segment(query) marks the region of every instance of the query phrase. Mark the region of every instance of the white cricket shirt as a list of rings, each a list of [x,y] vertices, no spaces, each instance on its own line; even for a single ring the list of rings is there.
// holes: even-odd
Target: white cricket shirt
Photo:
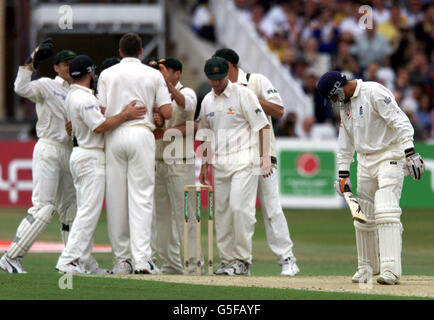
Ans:
[[[36,131],[38,138],[43,138],[62,143],[72,144],[71,138],[67,133],[65,127],[65,123],[67,116],[64,104],[69,88],[68,82],[58,76],[54,79],[44,77],[37,80],[31,81],[32,71],[20,67],[14,84],[16,93],[20,96],[28,99],[36,104],[36,111],[38,119],[36,126]]]
[[[194,117],[197,103],[197,97],[195,92],[191,88],[185,87],[179,81],[175,87],[183,95],[185,99],[185,109],[178,105],[174,98],[172,101],[172,116],[169,120],[165,120],[164,128],[172,128],[178,126],[184,125],[188,121],[194,121]],[[186,150],[186,137],[182,137],[183,153],[182,155],[171,155],[171,159],[178,160],[186,159],[190,159],[194,157],[194,150]],[[164,148],[172,142],[172,140],[168,141],[164,141],[164,139],[157,139],[156,142],[156,159],[163,160]]]
[[[393,93],[382,85],[376,82],[357,80],[357,85],[354,93],[350,100],[349,104],[340,110],[341,124],[339,132],[339,147],[337,155],[337,161],[339,170],[349,170],[350,165],[353,161],[354,150],[359,154],[369,154],[380,151],[394,144],[400,144],[403,151],[408,148],[414,147],[413,140],[414,130],[408,118],[397,104],[394,97]]]
[[[154,130],[155,126],[152,109],[155,103],[157,107],[167,104],[171,104],[171,98],[167,86],[163,77],[159,71],[143,64],[136,58],[123,58],[121,62],[103,71],[100,76],[98,82],[98,98],[103,106],[107,107],[105,117],[111,117],[117,115],[130,103],[135,100],[138,107],[143,105],[147,107],[147,112],[143,119],[136,120],[125,122],[120,126],[129,126],[142,124]]]
[[[100,103],[94,95],[92,90],[80,85],[73,84],[70,91],[67,96],[65,105],[68,113],[68,118],[71,122],[72,126],[72,130],[77,140],[79,147],[84,148],[93,148],[104,149],[104,134],[100,134],[94,133],[94,130],[100,126],[105,120],[105,118],[102,114],[100,108]]]
[[[243,86],[229,82],[223,93],[217,96],[213,90],[205,96],[202,102],[200,114],[199,130],[204,129],[210,129],[214,132],[215,152],[216,156],[230,154],[253,147],[258,144],[258,131],[266,126],[268,123],[266,116],[257,98],[251,90]],[[197,139],[203,141],[208,140],[198,131]]]
[[[284,107],[282,99],[280,95],[271,82],[268,78],[261,74],[255,73],[250,74],[249,80],[247,80],[247,74],[243,70],[239,68],[238,71],[238,78],[237,82],[246,86],[253,91],[258,98],[280,106]],[[275,137],[273,127],[271,116],[267,116],[270,127],[270,138],[271,156],[277,157]]]

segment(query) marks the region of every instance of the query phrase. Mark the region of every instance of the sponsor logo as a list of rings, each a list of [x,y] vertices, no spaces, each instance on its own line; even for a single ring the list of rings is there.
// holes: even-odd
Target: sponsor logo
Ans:
[[[278,91],[277,90],[273,88],[274,89],[271,89],[267,90],[267,94],[278,93]]]
[[[213,112],[211,112],[205,115],[207,116],[205,117],[210,118],[215,116],[215,113]]]
[[[18,202],[18,196],[19,192],[24,191],[32,191],[32,180],[22,180],[19,176],[19,172],[25,170],[32,170],[32,159],[15,159],[10,161],[8,167],[8,180],[4,179],[2,172],[2,167],[0,164],[0,191],[8,192],[9,196],[9,201],[14,204]]]
[[[99,110],[99,107],[95,105],[89,105],[91,106],[87,106],[84,108],[85,110],[86,111],[94,109]]]
[[[359,114],[362,115],[363,115],[363,106],[360,106],[359,110]]]
[[[59,93],[55,91],[52,91],[54,96],[58,96],[59,97],[64,101],[66,100],[66,95]]]
[[[257,114],[261,112],[263,111],[259,108],[258,107],[255,111],[256,115]]]
[[[226,113],[230,115],[231,115],[235,114],[236,110],[234,107],[229,107],[226,109]]]
[[[309,153],[302,153],[297,157],[296,161],[296,165],[297,171],[300,175],[310,177],[315,175],[319,170],[320,166],[320,162],[318,158],[315,154]]]

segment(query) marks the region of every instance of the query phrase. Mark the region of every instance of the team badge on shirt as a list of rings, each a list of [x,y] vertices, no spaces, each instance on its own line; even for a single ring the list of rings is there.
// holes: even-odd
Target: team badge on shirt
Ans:
[[[391,102],[391,98],[386,96],[384,99],[384,103],[387,105]]]
[[[231,115],[235,114],[236,110],[234,107],[229,107],[226,109],[226,113]]]
[[[256,115],[257,114],[261,112],[263,111],[259,108],[258,107],[255,111]]]

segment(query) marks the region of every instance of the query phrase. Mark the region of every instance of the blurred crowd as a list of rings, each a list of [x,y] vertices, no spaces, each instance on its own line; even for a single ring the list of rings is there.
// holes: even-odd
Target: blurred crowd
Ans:
[[[303,88],[312,100],[314,106],[311,117],[299,119],[291,112],[280,124],[277,130],[280,135],[318,138],[336,134],[340,115],[315,91],[315,85],[319,77],[325,72],[332,69],[341,71],[350,79],[358,78],[383,84],[393,92],[400,107],[406,112],[414,127],[416,140],[434,139],[434,55],[433,51],[434,39],[434,2],[427,0],[412,0],[392,1],[382,0],[362,1],[340,0],[278,0],[274,1],[252,0],[234,0],[236,7],[254,26],[259,36],[265,39],[270,50],[277,55],[283,66]],[[202,6],[208,1],[200,1]]]

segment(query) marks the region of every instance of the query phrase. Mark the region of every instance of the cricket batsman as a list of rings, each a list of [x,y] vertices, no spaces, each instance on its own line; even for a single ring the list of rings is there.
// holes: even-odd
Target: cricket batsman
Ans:
[[[392,92],[379,83],[359,80],[347,80],[344,75],[336,71],[329,71],[320,78],[317,84],[317,89],[324,98],[332,101],[333,106],[339,108],[341,123],[339,131],[339,144],[337,156],[338,176],[335,182],[335,189],[342,197],[345,187],[351,188],[350,175],[350,165],[353,161],[354,150],[357,152],[357,192],[360,204],[368,220],[365,224],[354,221],[358,258],[358,269],[351,280],[355,283],[365,283],[374,275],[379,275],[377,283],[392,285],[400,283],[401,272],[402,225],[400,220],[401,210],[399,204],[405,172],[415,180],[420,180],[425,168],[424,162],[419,154],[415,152],[413,141],[414,130],[408,118],[397,104]]]

